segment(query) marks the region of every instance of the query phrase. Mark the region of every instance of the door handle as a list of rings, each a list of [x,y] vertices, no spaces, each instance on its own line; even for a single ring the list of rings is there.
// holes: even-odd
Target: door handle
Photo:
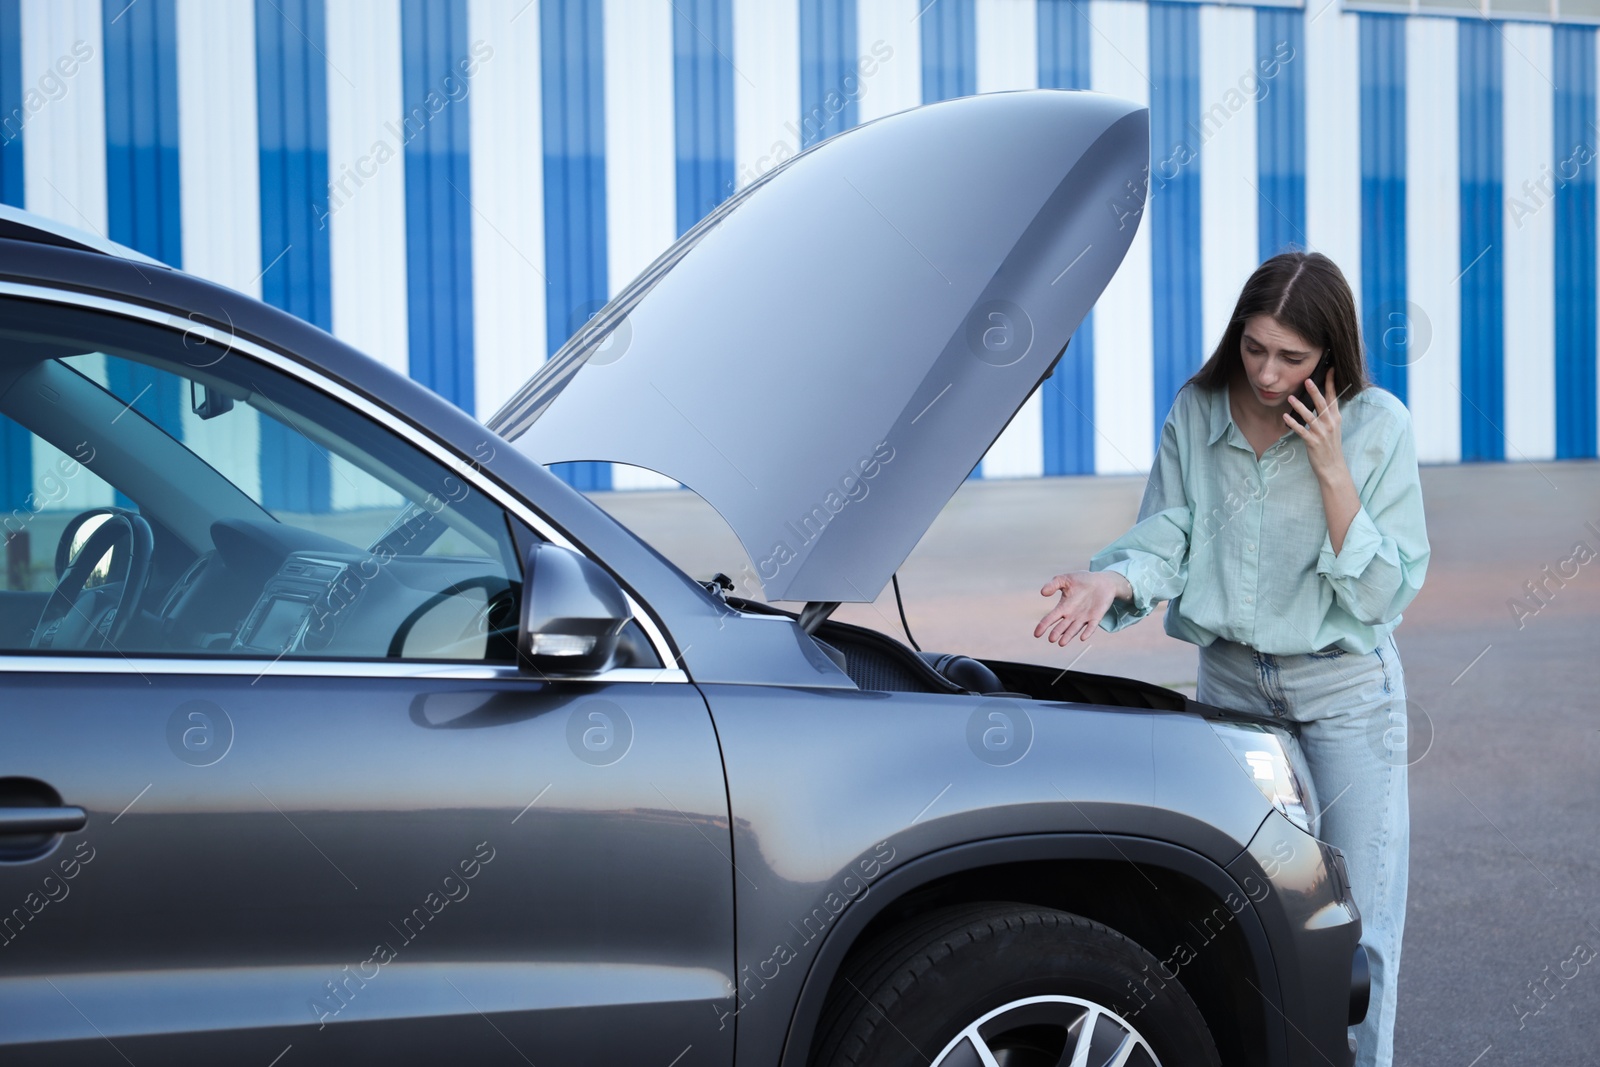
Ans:
[[[58,806],[54,807],[20,807],[0,808],[0,836],[13,835],[54,834],[78,831],[86,825],[87,817],[82,807]]]

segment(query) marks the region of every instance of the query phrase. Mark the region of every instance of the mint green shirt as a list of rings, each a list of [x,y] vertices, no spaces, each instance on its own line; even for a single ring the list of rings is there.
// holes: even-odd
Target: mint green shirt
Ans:
[[[1099,626],[1112,633],[1148,615],[1159,601],[1169,601],[1163,626],[1169,635],[1204,647],[1220,637],[1272,654],[1298,654],[1338,646],[1356,655],[1370,653],[1401,622],[1401,614],[1420,590],[1430,555],[1410,412],[1394,394],[1373,385],[1340,404],[1342,448],[1361,504],[1336,555],[1332,548],[1320,488],[1299,436],[1290,428],[1259,458],[1233,419],[1226,390],[1209,391],[1187,382],[1176,396],[1162,429],[1158,454],[1148,478],[1136,524],[1091,559],[1089,570],[1122,572],[1134,589],[1133,603],[1115,599]]]

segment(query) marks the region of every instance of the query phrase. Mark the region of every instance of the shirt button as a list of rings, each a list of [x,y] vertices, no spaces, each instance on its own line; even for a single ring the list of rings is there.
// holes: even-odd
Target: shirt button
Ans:
[[[1248,551],[1255,551],[1256,547],[1254,543],[1248,543],[1246,547]]]
[[[1254,599],[1253,596],[1247,595],[1244,599],[1246,603],[1253,603]]]

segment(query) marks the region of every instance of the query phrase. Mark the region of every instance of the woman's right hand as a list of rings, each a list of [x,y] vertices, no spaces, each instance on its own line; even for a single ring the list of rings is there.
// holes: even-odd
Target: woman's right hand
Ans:
[[[1115,598],[1132,600],[1133,590],[1126,578],[1117,571],[1089,571],[1083,570],[1057,575],[1041,589],[1041,595],[1061,594],[1059,600],[1034,629],[1035,638],[1043,636],[1062,647],[1075,636],[1086,641],[1089,632],[1095,629]]]

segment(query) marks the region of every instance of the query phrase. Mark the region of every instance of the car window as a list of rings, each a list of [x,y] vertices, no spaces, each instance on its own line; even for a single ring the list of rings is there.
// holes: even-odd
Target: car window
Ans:
[[[0,300],[0,525],[5,526],[6,582],[0,593],[0,650],[41,652],[495,661],[513,659],[521,568],[502,509],[413,444],[330,396],[231,349],[196,344],[195,336],[85,310]],[[99,558],[75,564],[85,546]]]
[[[54,587],[53,561],[68,518],[87,509],[112,504],[116,496],[111,486],[73,458],[87,453],[87,442],[80,442],[64,451],[33,435],[8,418],[0,414],[0,443],[3,447],[4,470],[0,472],[0,529],[5,545],[5,590],[46,592]]]

